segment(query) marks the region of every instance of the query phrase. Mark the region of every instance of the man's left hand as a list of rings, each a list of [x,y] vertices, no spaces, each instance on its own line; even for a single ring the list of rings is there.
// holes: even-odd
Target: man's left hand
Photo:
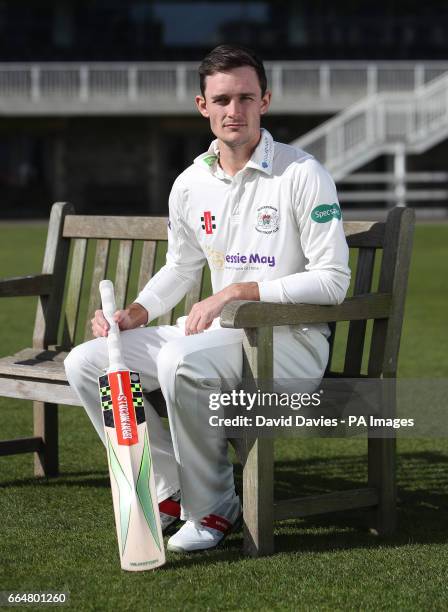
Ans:
[[[185,325],[185,335],[191,335],[203,332],[210,327],[214,319],[220,315],[224,306],[231,301],[244,300],[258,301],[260,299],[259,294],[258,283],[254,282],[247,282],[245,283],[236,283],[228,286],[214,295],[194,304],[187,318]]]

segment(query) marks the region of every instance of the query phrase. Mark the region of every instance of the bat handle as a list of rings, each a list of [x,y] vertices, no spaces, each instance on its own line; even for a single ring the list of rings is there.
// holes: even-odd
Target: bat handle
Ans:
[[[122,352],[122,348],[119,328],[118,324],[112,319],[116,309],[114,290],[113,283],[109,280],[102,280],[99,285],[103,312],[106,319],[110,326],[107,338],[107,343],[109,358],[109,365],[108,372],[127,369],[124,363]]]

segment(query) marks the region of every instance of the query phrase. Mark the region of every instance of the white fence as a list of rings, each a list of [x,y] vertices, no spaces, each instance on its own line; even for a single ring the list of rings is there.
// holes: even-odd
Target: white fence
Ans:
[[[330,170],[336,180],[339,180],[382,153],[394,153],[398,145],[403,148],[404,153],[422,153],[448,136],[448,74],[436,79],[430,83],[417,88],[412,94],[386,93],[371,96],[352,106],[292,143],[293,145],[306,150],[313,154]]]
[[[448,204],[448,172],[405,172],[402,177],[393,172],[385,173],[371,173],[359,172],[341,179],[338,184],[338,193],[340,201],[344,204],[353,203],[360,205],[366,205],[370,204],[381,205],[385,204],[394,205],[398,203],[418,203],[427,206],[435,203],[438,206]],[[349,192],[346,187],[352,188]]]
[[[82,63],[0,64],[0,114],[45,114],[100,113],[143,114],[196,113],[193,100],[198,90],[197,62],[158,62],[154,63]],[[269,85],[273,92],[272,112],[297,114],[335,112],[364,97],[384,92],[407,92],[415,90],[448,71],[448,62],[299,62],[279,61],[266,63]]]

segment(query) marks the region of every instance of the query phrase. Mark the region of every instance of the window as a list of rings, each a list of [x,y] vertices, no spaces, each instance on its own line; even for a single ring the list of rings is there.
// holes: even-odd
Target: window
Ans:
[[[269,19],[270,2],[162,2],[154,2],[154,18],[162,22],[163,26],[163,41],[166,46],[195,46],[200,47],[218,45],[220,41],[220,29],[228,23],[238,21],[258,23],[266,23]]]

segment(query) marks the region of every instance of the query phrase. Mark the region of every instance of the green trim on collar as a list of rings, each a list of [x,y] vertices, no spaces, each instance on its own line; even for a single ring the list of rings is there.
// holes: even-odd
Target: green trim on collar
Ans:
[[[202,161],[208,166],[210,167],[215,163],[218,158],[217,155],[211,154],[204,157]]]

